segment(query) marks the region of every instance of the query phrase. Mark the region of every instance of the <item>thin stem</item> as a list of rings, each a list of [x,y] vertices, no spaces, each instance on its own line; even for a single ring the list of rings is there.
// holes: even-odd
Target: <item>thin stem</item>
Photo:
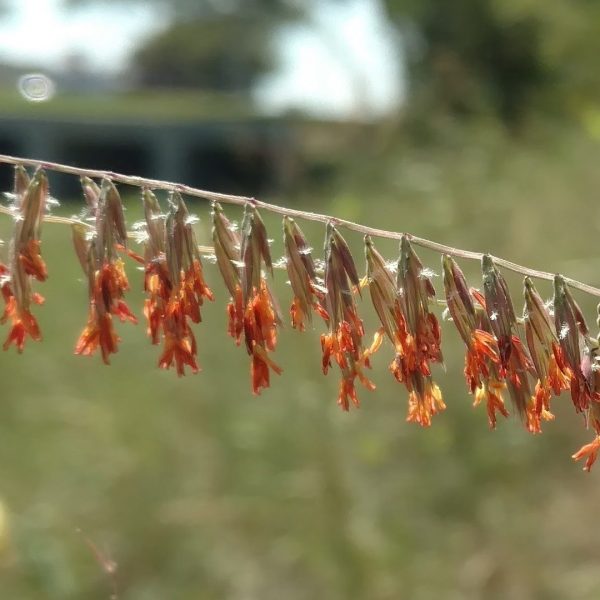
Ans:
[[[52,215],[44,215],[44,222],[60,224],[68,224],[72,225],[75,224],[83,226],[91,230],[95,228],[92,225],[75,218],[63,217]]]
[[[50,223],[61,224],[67,224],[71,225],[75,224],[83,226],[89,229],[93,229],[92,225],[84,222],[76,218],[63,217],[54,215],[44,215],[44,222]],[[4,214],[15,217],[15,213],[10,209],[1,205],[0,206],[0,214]]]
[[[278,214],[342,226],[350,230],[375,237],[399,240],[404,234],[416,245],[458,258],[480,261],[485,253],[459,249],[407,233],[390,231],[370,227],[347,220],[323,214],[283,207],[261,201],[250,197],[219,193],[200,189],[178,183],[121,174],[109,171],[79,168],[58,163],[17,157],[0,154],[0,163],[38,167],[62,173],[93,178],[107,178],[115,182],[138,187],[178,192],[185,195],[223,203],[241,206],[251,203],[257,207]],[[492,256],[496,265],[517,273],[539,279],[552,281],[555,274],[529,268],[501,258]],[[600,297],[600,289],[567,277],[564,280],[572,287],[594,296]],[[1,212],[8,212],[4,208]]]

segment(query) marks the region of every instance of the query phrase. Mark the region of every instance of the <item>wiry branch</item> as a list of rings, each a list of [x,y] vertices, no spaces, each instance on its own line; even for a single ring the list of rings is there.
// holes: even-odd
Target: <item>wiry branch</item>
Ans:
[[[399,240],[404,236],[408,237],[412,244],[458,258],[481,261],[485,253],[459,249],[408,233],[391,231],[367,226],[347,220],[323,214],[284,207],[265,202],[251,197],[220,193],[204,190],[179,183],[122,174],[104,170],[81,168],[53,162],[37,160],[6,155],[0,155],[0,163],[38,167],[62,173],[93,178],[107,178],[115,182],[136,187],[177,192],[185,195],[222,203],[243,206],[250,204],[273,213],[344,227],[350,230],[375,237]],[[554,273],[533,269],[496,256],[491,256],[496,265],[523,275],[543,280],[554,281]],[[600,297],[600,288],[595,287],[568,277],[564,277],[565,282],[570,286],[593,296]],[[54,222],[75,222],[75,220],[53,217]],[[0,212],[7,213],[6,209],[0,208]]]
[[[326,215],[276,206],[250,198],[210,192],[174,183],[1,155],[0,163],[15,164],[13,206],[0,208],[0,212],[14,218],[8,263],[0,263],[0,295],[5,302],[0,324],[10,320],[10,330],[3,347],[23,351],[27,338],[40,342],[42,335],[32,307],[45,301],[31,284],[48,280],[48,270],[41,252],[41,220],[70,225],[74,249],[88,283],[88,320],[75,345],[75,354],[87,356],[100,351],[105,365],[118,350],[120,340],[114,321],[138,323],[125,298],[129,285],[121,252],[144,266],[144,315],[151,344],[162,344],[159,368],[175,368],[178,376],[199,372],[197,340],[192,325],[202,322],[201,306],[215,297],[204,279],[201,254],[211,252],[229,294],[227,331],[237,345],[243,345],[249,357],[252,392],[257,395],[270,386],[271,376],[283,373],[273,356],[284,317],[266,275],[274,269],[267,231],[258,207],[283,216],[285,258],[279,266],[286,269],[293,295],[289,311],[292,327],[302,332],[314,313],[322,319],[328,331],[320,335],[322,373],[337,365],[340,372],[337,403],[344,410],[360,406],[356,384],[373,391],[376,385],[367,375],[372,358],[387,337],[396,353],[388,369],[409,394],[407,420],[428,428],[433,416],[446,408],[441,390],[433,378],[431,366],[443,363],[441,328],[434,309],[435,289],[412,244],[441,252],[446,309],[466,347],[464,376],[475,405],[486,404],[489,427],[495,428],[498,415],[509,416],[503,397],[505,390],[528,432],[540,434],[542,422],[552,420],[550,400],[568,389],[576,412],[584,413],[586,426],[594,427],[595,438],[572,456],[577,460],[587,458],[584,469],[589,471],[600,452],[600,380],[596,375],[600,365],[600,338],[593,338],[568,285],[600,297],[600,289],[477,252],[465,251],[415,236],[373,228]],[[79,218],[45,215],[49,186],[46,170],[81,176],[88,216]],[[199,246],[183,194],[212,201],[212,247]],[[140,232],[127,231],[121,198],[115,182],[140,188],[145,218]],[[326,224],[324,256],[318,265],[296,220],[292,216]],[[354,296],[367,289],[380,324],[369,345]],[[366,276],[361,279],[350,249],[338,226],[365,234]],[[520,321],[507,283],[497,266],[525,275],[524,290],[526,309]],[[453,256],[482,262],[482,290],[471,288]],[[400,240],[400,255],[394,272],[376,248],[372,237]],[[536,290],[531,278],[554,280],[552,313]],[[222,210],[222,202],[245,207],[241,228],[234,227]],[[165,215],[153,190],[169,190],[169,209]],[[128,248],[128,237],[143,242],[143,256]],[[39,167],[32,176],[24,166]],[[107,573],[112,573],[113,565],[107,562]]]

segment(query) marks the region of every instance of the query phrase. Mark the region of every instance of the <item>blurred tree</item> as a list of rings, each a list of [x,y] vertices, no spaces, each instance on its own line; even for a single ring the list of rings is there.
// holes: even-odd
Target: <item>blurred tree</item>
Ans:
[[[268,37],[263,30],[264,24],[252,23],[239,18],[227,16],[215,18],[194,20],[187,22],[176,21],[164,31],[149,40],[134,53],[133,64],[142,85],[174,87],[193,87],[225,92],[243,92],[249,90],[258,77],[270,71],[274,65],[273,54],[270,50]]]
[[[461,113],[491,107],[505,119],[511,121],[518,117],[536,87],[548,77],[547,69],[540,59],[540,22],[528,14],[516,19],[508,19],[496,8],[496,0],[455,0],[451,2],[441,2],[437,0],[384,0],[390,17],[399,25],[407,36],[407,48],[413,83],[426,90],[430,98],[452,110]]]
[[[404,57],[409,67],[413,106],[428,113],[440,109],[468,115],[489,112],[499,115],[506,123],[516,124],[535,107],[552,106],[564,114],[566,108],[578,116],[597,104],[596,99],[600,93],[600,73],[596,67],[596,58],[600,53],[600,2],[559,0],[550,3],[539,0],[371,0],[383,6],[390,21],[400,32],[404,41]],[[270,43],[280,24],[300,19],[310,20],[312,3],[293,0],[64,0],[72,4],[97,2],[154,4],[165,20],[165,28],[136,53],[135,62],[142,82],[153,85],[199,86],[222,91],[248,91],[259,77],[273,69],[275,60]],[[349,4],[355,0],[319,0],[323,3]]]
[[[271,20],[278,20],[298,17],[305,12],[303,0],[65,0],[67,4],[73,6],[89,4],[108,4],[128,6],[133,4],[146,5],[154,5],[159,9],[165,10],[169,17],[179,20],[203,18],[218,15],[233,15],[246,18],[257,18]]]
[[[275,60],[271,42],[277,25],[302,17],[301,3],[293,0],[152,0],[144,2],[140,0],[67,0],[72,4],[79,4],[105,2],[115,4],[154,4],[165,19],[165,28],[147,41],[134,55],[133,64],[142,85],[174,87],[195,87],[222,92],[248,92],[258,78],[272,70],[275,65]]]
[[[423,105],[440,104],[458,113],[470,113],[491,109],[509,123],[517,122],[536,103],[572,105],[592,100],[600,90],[600,78],[595,63],[600,50],[600,3],[590,1],[575,3],[565,0],[549,3],[539,0],[457,0],[450,2],[435,0],[383,0],[389,17],[403,32],[414,92],[428,99]]]

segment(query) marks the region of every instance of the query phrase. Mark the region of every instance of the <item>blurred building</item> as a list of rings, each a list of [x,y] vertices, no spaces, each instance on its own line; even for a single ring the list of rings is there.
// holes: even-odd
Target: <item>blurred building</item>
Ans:
[[[192,91],[128,91],[126,80],[90,77],[74,69],[66,73],[46,74],[56,94],[47,98],[27,98],[28,93],[19,82],[25,69],[0,65],[0,153],[66,163],[76,166],[103,169],[179,182],[211,190],[256,195],[282,190],[289,181],[294,161],[295,144],[291,128],[284,120],[261,117],[238,98]],[[77,193],[73,177],[58,177],[53,189],[58,194]],[[8,189],[10,173],[1,173],[2,189]]]

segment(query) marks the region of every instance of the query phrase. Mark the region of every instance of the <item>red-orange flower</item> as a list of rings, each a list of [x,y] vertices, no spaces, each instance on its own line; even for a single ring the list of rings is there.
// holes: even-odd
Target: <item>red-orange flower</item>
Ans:
[[[187,321],[189,317],[184,304],[174,293],[170,299],[164,300],[156,296],[146,299],[145,312],[148,322],[148,330],[153,344],[158,344],[162,336],[163,342],[163,350],[159,359],[159,368],[168,369],[174,365],[179,376],[185,375],[185,365],[189,366],[194,374],[200,371],[196,360],[197,352],[197,345],[195,337]]]
[[[383,339],[383,330],[376,332],[371,347],[362,350],[360,339],[364,334],[363,324],[355,313],[349,322],[345,320],[338,324],[337,329],[321,336],[322,358],[322,365],[323,373],[327,374],[333,359],[340,369],[342,374],[338,396],[338,404],[343,410],[348,411],[350,406],[350,401],[358,408],[360,404],[355,388],[355,380],[358,379],[367,390],[375,390],[375,384],[367,378],[364,372],[364,368],[370,368],[370,358],[379,348]]]
[[[425,377],[420,374],[413,374],[411,384],[412,389],[409,393],[407,422],[413,422],[425,427],[429,427],[433,416],[444,410],[446,406],[443,401],[441,392],[438,386],[434,383],[430,377]]]
[[[277,324],[275,312],[273,307],[270,293],[265,280],[261,277],[259,289],[254,288],[251,296],[245,308],[244,319],[244,333],[249,352],[251,352],[255,344],[259,344],[266,347],[269,351],[273,351],[276,347],[277,335]]]
[[[31,276],[39,281],[45,281],[47,277],[47,270],[46,265],[40,254],[40,240],[30,239],[21,249],[19,253],[19,259],[26,274]]]
[[[147,333],[153,344],[158,344],[160,340],[162,324],[165,317],[166,308],[171,294],[172,285],[167,271],[163,253],[162,258],[153,259],[145,265],[144,289],[148,296],[144,302],[144,313],[147,323]]]
[[[7,350],[11,344],[15,345],[19,354],[23,351],[26,338],[28,336],[35,341],[41,341],[41,333],[36,319],[32,313],[26,308],[20,307],[14,295],[8,298],[3,315],[0,318],[0,323],[4,323],[10,319],[11,324],[11,328],[8,336],[3,345],[3,349]],[[43,304],[43,298],[38,295],[33,295],[33,301],[38,304]]]
[[[281,375],[282,369],[268,356],[268,352],[275,350],[277,339],[277,325],[275,313],[272,305],[270,293],[263,278],[260,282],[260,289],[253,289],[253,294],[246,306],[244,316],[244,334],[247,349],[252,358],[251,363],[251,378],[253,394],[259,395],[261,389],[270,387],[270,368],[276,373]]]
[[[233,298],[232,296],[227,306],[228,322],[228,333],[235,341],[238,346],[241,344],[241,337],[244,330],[244,307],[241,287],[239,284],[235,286]]]
[[[591,468],[597,459],[598,453],[600,450],[600,434],[597,434],[592,442],[585,445],[572,455],[572,458],[577,461],[583,458],[587,458],[586,462],[583,469],[588,472],[592,469]]]
[[[482,382],[488,379],[490,375],[490,361],[494,363],[498,363],[497,345],[496,341],[492,334],[480,329],[475,329],[472,334],[471,341],[466,353],[464,372],[470,392],[473,393],[482,386]]]
[[[137,324],[137,319],[131,312],[124,300],[125,291],[129,289],[127,278],[125,274],[123,262],[119,259],[114,262],[106,262],[98,269],[90,269],[90,306],[87,324],[79,338],[76,344],[75,353],[81,355],[90,355],[100,348],[104,364],[109,364],[109,355],[117,352],[119,339],[114,329],[113,316],[117,317],[121,322],[128,321]]]
[[[114,329],[111,314],[107,313],[100,313],[96,304],[91,304],[89,311],[88,321],[76,344],[75,349],[75,354],[87,356],[91,355],[100,347],[104,363],[109,365],[109,355],[117,352],[119,339]]]
[[[196,359],[197,351],[196,339],[187,321],[187,316],[183,309],[183,305],[174,298],[168,302],[166,313],[163,320],[164,342],[163,351],[159,359],[159,368],[168,369],[174,364],[179,377],[185,375],[185,365],[190,367],[192,373],[197,373],[199,369]]]
[[[0,323],[10,322],[11,327],[6,340],[2,346],[5,351],[14,343],[19,353],[23,351],[26,339],[28,335],[33,341],[40,341],[42,337],[37,320],[30,310],[31,303],[40,305],[44,303],[44,299],[40,294],[32,293],[28,276],[17,268],[14,275],[20,279],[12,287],[6,274],[6,280],[1,284],[2,294],[5,301],[4,311],[0,319]]]
[[[497,412],[506,417],[510,416],[507,410],[501,393],[506,389],[506,384],[492,375],[481,383],[481,384],[475,391],[474,407],[485,402],[487,409],[488,421],[490,429],[495,429],[497,421]]]
[[[270,294],[265,281],[262,277],[258,289],[253,288],[253,293],[245,307],[244,316],[244,334],[247,351],[252,356],[251,369],[251,378],[253,394],[259,395],[261,389],[270,387],[270,378],[269,367],[278,375],[282,372],[281,368],[268,357],[268,352],[275,350],[277,339],[277,321]]]
[[[485,309],[486,305],[484,297],[478,290],[471,288],[469,293],[474,302],[477,330],[486,334],[486,340],[493,339],[493,348],[496,356],[490,358],[485,364],[488,370],[487,374],[482,368],[479,372],[480,376],[480,386],[475,390],[474,407],[485,402],[487,407],[488,421],[490,429],[495,429],[497,421],[497,412],[506,417],[510,416],[503,398],[503,393],[507,386],[501,373],[502,369],[500,363],[499,352],[496,339],[493,332],[490,320]],[[479,355],[482,359],[484,353]]]

